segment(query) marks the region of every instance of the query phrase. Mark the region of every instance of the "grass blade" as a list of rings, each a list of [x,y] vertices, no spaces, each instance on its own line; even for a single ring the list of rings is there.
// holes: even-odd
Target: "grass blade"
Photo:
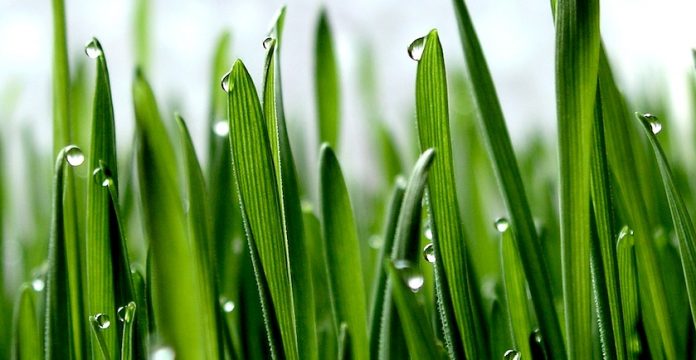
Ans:
[[[65,7],[64,0],[52,0],[53,36],[53,147],[53,153],[56,157],[60,150],[71,143],[70,132],[70,81],[69,66],[67,50],[67,37]]]
[[[640,319],[640,312],[637,283],[637,273],[636,258],[634,250],[634,240],[633,231],[624,226],[619,235],[617,245],[617,263],[621,296],[624,331],[626,338],[626,346],[627,358],[632,359],[637,359],[642,352],[640,339],[638,333],[638,323]]]
[[[135,65],[142,69],[148,70],[151,56],[150,51],[152,47],[150,41],[151,28],[150,24],[153,17],[151,13],[152,5],[150,0],[136,0],[135,5],[133,19],[133,33],[134,53],[136,57]]]
[[[335,148],[338,148],[340,125],[340,100],[339,77],[338,68],[331,28],[328,20],[328,16],[325,8],[322,7],[316,28],[315,39],[315,89],[319,135],[319,144],[326,142]]]
[[[513,239],[516,243],[529,285],[534,307],[539,320],[539,326],[554,357],[560,358],[564,356],[564,344],[557,315],[554,310],[551,281],[548,265],[538,238],[517,161],[515,156],[492,78],[467,8],[463,0],[453,0],[468,73],[472,86],[472,93],[480,114],[480,123],[491,160],[512,225]]]
[[[329,284],[333,301],[336,323],[346,322],[348,329],[348,335],[350,339],[350,353],[354,359],[369,359],[369,347],[367,333],[367,316],[358,238],[350,201],[339,163],[332,149],[324,143],[320,152],[319,166],[320,174],[320,196],[322,227],[325,244],[325,254],[328,262]]]
[[[118,309],[119,320],[124,322],[121,349],[121,360],[129,360],[133,358],[133,332],[137,307],[135,302],[130,302],[125,306]]]
[[[12,359],[21,360],[42,359],[41,351],[42,347],[41,340],[41,332],[38,325],[33,290],[30,285],[24,284],[20,290],[19,297],[15,308],[12,345]]]
[[[263,275],[267,281],[274,309],[278,319],[284,352],[287,357],[293,359],[298,358],[298,342],[296,330],[296,315],[294,310],[293,287],[291,281],[288,254],[288,244],[285,240],[282,219],[282,206],[278,195],[276,174],[262,109],[252,80],[242,62],[237,60],[229,74],[228,93],[230,121],[230,138],[233,168],[238,187],[240,204],[247,217],[247,235],[256,242]]]
[[[417,68],[416,91],[417,124],[421,149],[433,147],[439,155],[432,165],[428,187],[430,198],[430,211],[432,222],[434,244],[437,256],[442,262],[444,272],[440,274],[449,285],[450,298],[442,300],[451,304],[467,358],[485,357],[486,351],[478,326],[474,323],[475,319],[470,302],[471,297],[470,290],[470,265],[466,263],[466,248],[460,223],[454,179],[450,136],[446,78],[443,55],[437,32],[433,30],[421,41],[425,41],[424,48]]]

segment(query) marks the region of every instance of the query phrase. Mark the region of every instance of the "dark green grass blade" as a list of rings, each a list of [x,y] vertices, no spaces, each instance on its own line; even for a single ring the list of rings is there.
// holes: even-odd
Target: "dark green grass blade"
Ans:
[[[642,115],[637,115],[641,121],[650,143],[657,161],[667,197],[674,227],[679,245],[680,255],[687,291],[690,306],[694,325],[696,325],[696,233],[691,218],[691,217],[682,197],[676,187],[673,177],[671,168],[667,160],[665,153],[657,139],[656,135],[651,129],[656,124],[651,124],[651,121],[657,121]]]
[[[325,8],[322,8],[316,28],[315,39],[315,90],[317,109],[317,117],[319,133],[319,143],[328,142],[333,148],[338,148],[339,135],[340,131],[340,96],[338,67],[337,62],[331,28],[328,20],[328,16]]]
[[[64,147],[70,144],[70,82],[69,65],[67,51],[67,37],[65,9],[64,0],[52,0],[53,26],[53,137],[53,153],[56,157],[59,151]]]
[[[502,272],[504,283],[506,300],[512,338],[516,351],[518,351],[523,359],[532,359],[531,351],[528,340],[530,331],[533,329],[528,307],[527,298],[526,282],[520,257],[513,238],[513,230],[500,224],[498,231],[502,230],[501,257]],[[498,223],[508,220],[498,220]]]
[[[444,299],[451,302],[466,356],[470,358],[485,357],[486,350],[470,304],[470,266],[466,262],[466,248],[460,223],[454,179],[450,136],[446,78],[443,55],[437,32],[433,29],[425,40],[425,46],[418,67],[416,81],[416,95],[417,123],[421,149],[434,148],[438,155],[432,166],[428,188],[430,196],[430,212],[433,223],[433,238],[441,259],[444,271],[441,275],[448,282],[451,299]]]
[[[322,227],[324,237],[331,293],[337,323],[345,322],[348,327],[348,333],[350,337],[351,353],[354,359],[367,359],[369,355],[369,347],[367,333],[367,323],[366,300],[363,282],[359,245],[352,209],[341,169],[333,150],[324,143],[320,152],[319,166],[320,174],[320,196]]]
[[[472,87],[472,93],[480,114],[480,123],[492,162],[512,225],[512,229],[520,256],[529,284],[535,310],[539,319],[539,326],[554,356],[560,358],[565,351],[557,314],[554,310],[551,281],[548,271],[550,269],[544,258],[544,253],[537,236],[525,190],[495,88],[476,33],[465,3],[461,0],[453,0],[468,72]]]
[[[394,301],[403,329],[410,355],[412,359],[435,359],[442,358],[444,350],[441,346],[438,346],[436,338],[425,311],[424,305],[423,294],[419,292],[414,293],[407,284],[408,278],[411,274],[405,274],[401,273],[394,266],[393,262],[386,260],[385,267],[388,272]]]
[[[140,194],[144,216],[145,231],[150,242],[150,252],[152,308],[157,330],[164,344],[172,347],[179,358],[208,358],[215,353],[217,339],[206,337],[198,296],[201,290],[197,283],[196,268],[190,253],[190,246],[186,235],[185,218],[180,197],[174,150],[161,119],[154,96],[149,85],[141,73],[137,72],[133,86],[133,95],[138,136],[138,166]]]
[[[288,248],[288,256],[294,301],[299,354],[306,359],[314,359],[318,357],[314,300],[311,265],[308,258],[308,244],[305,238],[299,188],[294,158],[288,135],[284,112],[280,68],[280,40],[285,14],[285,7],[281,8],[271,34],[273,39],[269,45],[266,40],[267,54],[265,68],[263,99],[263,106],[269,141],[277,177],[277,184],[283,218],[283,228]]]
[[[42,355],[41,332],[38,323],[33,291],[31,286],[24,284],[19,291],[19,297],[14,311],[12,343],[12,359],[19,360],[24,360],[41,359]]]
[[[295,325],[296,319],[294,308],[293,289],[288,262],[288,244],[285,240],[282,219],[282,208],[277,189],[277,176],[273,162],[264,118],[254,84],[242,62],[238,60],[234,65],[229,75],[229,90],[230,140],[232,152],[232,163],[238,187],[241,207],[246,211],[248,236],[252,237],[256,243],[264,277],[268,283],[273,306],[279,323],[285,355],[293,359],[298,357],[297,336]]]
[[[350,337],[348,331],[348,327],[346,323],[341,323],[339,331],[338,342],[338,351],[337,358],[346,360],[351,359],[350,344]]]
[[[91,143],[91,151],[88,156],[88,173],[91,174],[87,186],[87,216],[85,244],[86,254],[86,281],[85,285],[88,315],[105,314],[111,319],[116,319],[116,309],[113,279],[112,252],[111,254],[109,193],[104,188],[110,178],[113,183],[113,188],[118,192],[118,179],[114,117],[108,71],[103,50],[98,40],[94,37],[86,48],[88,53],[96,54],[96,70],[97,76],[94,95]],[[99,332],[103,335],[109,356],[113,359],[119,358],[118,333],[114,326]],[[97,341],[92,341],[92,356],[99,354]]]
[[[218,330],[223,324],[218,322],[217,312],[219,295],[218,290],[218,280],[213,272],[216,254],[210,244],[211,238],[210,216],[208,206],[208,198],[202,171],[187,127],[182,118],[177,115],[176,120],[184,150],[186,179],[186,190],[188,207],[187,220],[189,239],[189,244],[196,269],[197,281],[200,289],[200,311],[199,316],[203,320],[206,339],[215,339],[217,347],[211,350],[210,354],[219,357],[223,345],[221,335]]]
[[[596,94],[599,47],[600,43],[599,24],[599,1],[592,0],[588,1],[562,0],[557,5],[556,28],[556,93],[560,173],[560,201],[563,280],[567,352],[569,359],[586,359],[592,357],[592,323],[590,256],[590,167],[593,119]]]
[[[624,226],[619,235],[617,245],[617,264],[621,298],[624,330],[626,345],[626,353],[628,359],[637,359],[642,350],[637,328],[640,317],[640,307],[638,293],[636,258],[634,250],[634,240],[633,231]]]
[[[138,266],[131,269],[131,275],[134,291],[134,297],[136,305],[136,319],[134,333],[135,333],[134,346],[134,356],[136,359],[145,357],[149,352],[149,340],[146,335],[153,332],[150,325],[151,309],[149,301],[146,297],[146,293],[147,289],[143,272]]]

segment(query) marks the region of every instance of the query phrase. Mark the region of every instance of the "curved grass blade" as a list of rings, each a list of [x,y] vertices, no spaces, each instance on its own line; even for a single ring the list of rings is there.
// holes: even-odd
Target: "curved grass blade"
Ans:
[[[288,248],[288,257],[294,302],[295,321],[298,343],[298,351],[305,359],[314,359],[319,357],[317,342],[314,299],[311,267],[308,257],[308,245],[305,238],[299,189],[294,158],[287,131],[284,112],[280,71],[280,40],[285,14],[285,7],[281,7],[273,29],[270,43],[266,40],[267,54],[264,75],[263,106],[269,141],[276,173],[278,194],[280,199],[284,234]]]
[[[444,305],[450,304],[461,336],[461,340],[467,358],[476,358],[485,357],[486,351],[480,329],[475,323],[475,315],[472,311],[470,288],[470,265],[466,263],[466,248],[461,227],[454,180],[450,136],[446,78],[443,55],[437,32],[433,30],[427,36],[418,66],[416,81],[416,98],[417,124],[421,149],[434,147],[439,155],[432,165],[428,187],[430,203],[429,208],[432,223],[434,244],[436,255],[441,261],[444,272],[439,274],[439,278],[447,282],[450,297],[441,300]]]
[[[190,252],[190,247],[185,226],[185,219],[179,191],[174,150],[161,119],[153,93],[142,73],[137,71],[133,85],[133,91],[138,139],[138,167],[140,190],[146,235],[150,241],[151,291],[155,325],[165,344],[172,347],[178,358],[209,358],[216,353],[217,339],[207,337],[208,332],[204,332],[204,327],[198,295],[202,290],[197,284],[196,267]]]
[[[319,134],[319,144],[326,142],[335,148],[338,148],[338,144],[340,132],[340,100],[339,77],[338,68],[331,28],[325,7],[321,9],[316,29],[315,38],[315,91],[317,107],[317,114]]]
[[[334,315],[337,323],[345,322],[348,327],[348,332],[352,357],[356,359],[369,359],[369,347],[367,333],[367,316],[358,238],[350,201],[340,166],[334,153],[329,145],[323,144],[320,153],[319,165],[320,175],[320,196],[322,227],[325,244],[325,251],[328,264],[329,282],[333,304]]]
[[[539,320],[539,326],[555,358],[563,358],[565,347],[553,301],[551,281],[544,253],[538,238],[517,161],[515,156],[492,78],[464,0],[453,0],[468,73],[472,86],[472,93],[480,114],[479,118],[488,151],[512,225],[513,239],[516,243],[528,282],[535,310]]]
[[[282,207],[277,188],[277,178],[266,130],[266,125],[254,84],[242,62],[238,60],[234,65],[229,75],[228,93],[230,121],[230,140],[232,152],[232,163],[238,187],[240,204],[247,218],[247,236],[256,243],[263,273],[268,285],[274,310],[277,316],[284,352],[287,357],[293,359],[298,357],[296,318],[289,264],[288,244],[285,240],[282,219]]]
[[[64,0],[52,0],[53,36],[53,147],[53,153],[56,157],[60,150],[71,143],[70,130],[70,78],[68,57],[67,50],[67,36],[65,10]]]
[[[33,290],[31,286],[25,284],[20,288],[19,296],[14,313],[12,343],[12,359],[20,360],[42,359],[41,348],[41,332],[38,323],[36,312]]]
[[[676,188],[671,169],[664,152],[657,139],[656,134],[660,130],[661,126],[656,119],[647,116],[647,115],[636,115],[641,120],[643,127],[651,145],[658,164],[668,201],[674,227],[679,245],[681,262],[684,274],[689,302],[694,323],[696,326],[696,231],[692,222],[691,217],[682,197]]]

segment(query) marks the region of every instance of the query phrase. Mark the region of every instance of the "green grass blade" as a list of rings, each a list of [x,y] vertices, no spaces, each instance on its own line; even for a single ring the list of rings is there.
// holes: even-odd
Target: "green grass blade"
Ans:
[[[340,89],[338,67],[335,51],[334,43],[326,9],[322,7],[316,28],[315,39],[315,90],[317,109],[317,115],[319,134],[319,143],[328,142],[333,148],[338,148],[339,135],[340,131]]]
[[[206,358],[215,351],[216,339],[205,338],[203,319],[199,316],[202,312],[197,295],[201,290],[197,283],[195,263],[190,255],[190,246],[186,235],[185,218],[179,191],[174,150],[160,116],[152,90],[142,74],[137,71],[133,86],[133,95],[138,138],[138,167],[140,195],[144,217],[145,231],[150,243],[150,252],[152,308],[156,310],[153,314],[157,330],[165,344],[173,348],[178,358]]]
[[[105,314],[89,315],[89,322],[96,341],[93,340],[93,345],[97,347],[93,352],[93,358],[100,358],[106,360],[110,360],[114,358],[111,355],[104,332],[108,331],[111,327],[111,319]]]
[[[461,227],[454,180],[447,99],[447,87],[443,54],[437,33],[434,29],[427,37],[417,70],[416,85],[416,98],[417,124],[421,149],[434,148],[439,155],[432,165],[428,187],[430,198],[430,212],[434,230],[433,235],[435,249],[439,252],[444,272],[440,274],[449,285],[450,299],[443,300],[451,303],[467,358],[485,357],[486,351],[480,330],[476,323],[470,302],[470,266],[466,262],[466,248]]]
[[[41,332],[38,323],[34,298],[32,287],[26,284],[21,287],[18,300],[15,309],[13,323],[14,321],[12,344],[12,359],[19,360],[41,359],[42,355]]]
[[[152,5],[150,0],[137,0],[135,3],[133,18],[133,37],[135,60],[135,65],[142,69],[148,70],[150,62],[151,55],[150,49],[152,48],[150,40],[151,28],[150,24],[153,17],[151,13]]]
[[[494,298],[491,304],[491,311],[490,320],[491,326],[489,327],[491,342],[491,353],[494,358],[499,358],[509,350],[510,350],[513,343],[511,336],[510,326],[510,322],[505,313],[504,306],[498,298]],[[530,359],[538,359],[533,357]]]
[[[189,239],[189,244],[196,269],[196,281],[199,285],[200,291],[199,295],[200,311],[199,315],[203,321],[206,341],[217,341],[217,347],[209,349],[211,355],[218,359],[223,345],[223,340],[218,330],[223,324],[218,323],[217,311],[219,294],[217,284],[218,279],[213,272],[216,254],[210,243],[211,239],[210,216],[208,206],[208,198],[202,171],[187,127],[182,118],[177,115],[175,116],[184,150],[186,179],[186,190],[188,207],[187,220]]]
[[[130,302],[126,305],[118,309],[118,319],[124,323],[121,347],[121,360],[131,360],[133,357],[133,332],[137,307],[135,302]]]
[[[624,226],[619,235],[617,245],[617,262],[619,281],[621,296],[624,331],[625,335],[627,358],[632,359],[637,359],[642,352],[641,343],[638,332],[638,323],[640,320],[640,307],[638,293],[637,273],[636,258],[634,250],[634,240],[633,231]]]
[[[234,65],[229,75],[228,91],[230,122],[230,140],[232,152],[232,162],[235,176],[238,186],[241,207],[246,211],[248,234],[256,243],[263,273],[269,288],[274,310],[278,318],[283,348],[287,357],[293,359],[298,358],[297,335],[295,326],[296,316],[294,309],[293,288],[291,281],[288,255],[288,244],[285,240],[282,219],[282,207],[277,188],[277,175],[274,166],[264,118],[254,84],[242,62],[238,60]]]
[[[67,37],[65,7],[64,0],[52,0],[53,36],[53,147],[53,153],[56,157],[60,150],[71,143],[70,132],[70,80],[67,44]]]
[[[147,289],[142,271],[137,267],[131,269],[131,275],[134,291],[134,297],[137,310],[135,324],[136,329],[134,329],[135,337],[133,341],[135,350],[134,358],[139,358],[146,357],[149,352],[149,340],[146,335],[153,332],[150,327],[150,323],[151,311],[150,304],[146,298]]]
[[[91,151],[88,155],[88,173],[92,174],[87,185],[87,216],[85,244],[86,253],[86,284],[85,282],[87,312],[91,316],[101,313],[112,319],[116,318],[116,307],[113,281],[114,277],[111,251],[109,193],[104,188],[110,179],[113,183],[113,188],[118,192],[118,178],[114,119],[109,78],[104,52],[98,40],[94,37],[85,49],[88,55],[96,60],[97,76],[94,95],[91,143]],[[114,326],[99,332],[104,338],[107,351],[111,359],[119,359],[118,333]],[[92,357],[99,353],[97,342],[92,341]]]
[[[688,298],[694,324],[696,324],[696,231],[692,222],[691,217],[682,197],[676,187],[671,168],[668,162],[665,154],[657,138],[656,134],[660,131],[661,127],[657,120],[646,115],[637,115],[641,122],[651,145],[658,164],[667,197],[677,239],[679,244],[680,256],[686,284]]]
[[[554,310],[551,281],[548,265],[538,238],[517,161],[515,156],[492,78],[467,8],[463,0],[453,0],[468,73],[472,86],[472,93],[480,114],[479,119],[486,143],[512,225],[513,239],[516,243],[529,285],[540,328],[554,357],[562,358],[564,351],[564,344],[557,315]]]
[[[341,323],[339,331],[338,342],[338,350],[337,359],[344,359],[346,360],[351,359],[350,352],[350,337],[348,331],[348,327],[346,323]]]
[[[350,337],[351,353],[354,359],[369,359],[369,347],[367,333],[367,316],[358,238],[352,208],[340,166],[334,152],[328,145],[324,144],[320,152],[319,166],[320,174],[320,196],[322,227],[324,238],[331,292],[337,323],[345,322],[348,327],[348,333]]]
[[[529,345],[529,334],[532,329],[532,324],[528,308],[526,282],[520,257],[513,238],[514,235],[511,227],[503,225],[509,220],[505,219],[500,219],[496,221],[496,226],[501,233],[502,240],[501,247],[501,261],[503,278],[507,303],[507,307],[513,343],[516,351],[518,351],[523,359],[532,359],[531,349]]]
[[[591,240],[590,225],[590,168],[593,118],[596,93],[600,38],[599,29],[599,0],[584,1],[567,0],[558,2],[556,15],[556,93],[560,171],[560,199],[563,281],[567,352],[569,359],[589,359],[592,355],[592,319],[590,257]]]

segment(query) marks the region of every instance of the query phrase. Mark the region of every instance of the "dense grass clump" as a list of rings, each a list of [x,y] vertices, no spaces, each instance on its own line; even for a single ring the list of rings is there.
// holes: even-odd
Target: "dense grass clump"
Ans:
[[[136,129],[129,151],[118,153],[107,53],[96,38],[84,48],[97,74],[92,83],[79,68],[76,76],[70,76],[63,0],[53,0],[54,27],[53,72],[53,181],[50,195],[30,202],[38,231],[23,243],[23,262],[5,268],[22,274],[24,285],[0,293],[0,357],[19,359],[405,359],[638,359],[679,359],[696,357],[696,233],[691,216],[694,204],[691,157],[679,153],[674,143],[676,128],[659,120],[669,109],[628,102],[617,87],[599,29],[599,0],[561,0],[552,2],[550,18],[555,20],[557,148],[541,136],[514,150],[492,79],[464,0],[453,0],[453,15],[458,22],[466,75],[447,71],[438,32],[434,29],[408,46],[408,54],[415,62],[415,151],[402,151],[374,108],[370,139],[380,187],[356,187],[342,169],[336,149],[340,146],[340,74],[328,12],[322,10],[316,23],[315,73],[318,145],[307,141],[306,135],[290,136],[284,110],[280,66],[285,8],[281,9],[262,45],[266,54],[261,84],[255,84],[242,60],[231,61],[228,32],[220,35],[212,58],[207,149],[196,149],[183,115],[161,111],[148,79],[147,1],[138,1],[135,25],[137,64],[131,86]],[[17,205],[0,197],[0,220]],[[379,104],[368,80],[363,91],[368,104]],[[308,164],[299,148],[318,153],[318,164]],[[39,195],[45,184],[37,182],[27,185]],[[13,191],[0,180],[0,196]],[[31,163],[40,163],[41,154],[31,152]]]

